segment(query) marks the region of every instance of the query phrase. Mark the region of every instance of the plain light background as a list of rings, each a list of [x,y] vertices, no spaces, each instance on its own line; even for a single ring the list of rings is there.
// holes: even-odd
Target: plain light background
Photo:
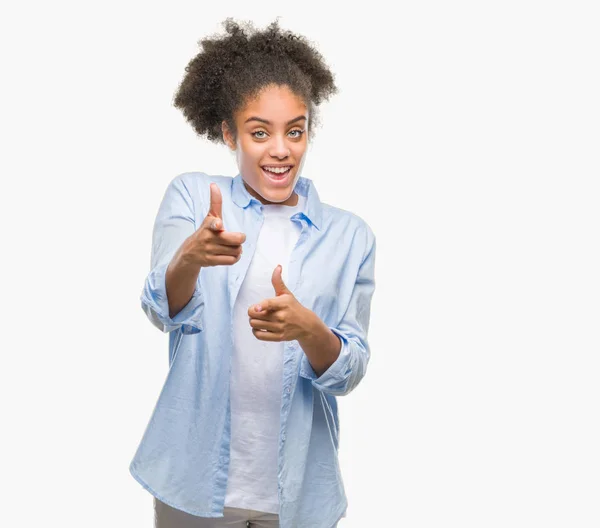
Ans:
[[[279,15],[280,25],[312,40],[334,72],[340,93],[321,106],[321,120],[302,175],[313,179],[323,202],[355,212],[369,223],[377,236],[376,289],[372,305],[370,339],[372,357],[367,376],[353,394],[339,398],[341,425],[340,460],[350,506],[339,527],[596,527],[600,524],[599,329],[600,304],[599,191],[600,92],[598,15],[593,2],[371,2],[359,4],[227,2],[60,2],[15,4],[3,8],[0,36],[3,72],[0,125],[2,130],[1,185],[3,308],[2,430],[3,520],[10,526],[60,525],[66,527],[153,526],[152,497],[127,472],[159,394],[168,369],[168,338],[151,325],[140,308],[139,297],[150,262],[152,224],[164,192],[171,178],[188,170],[235,176],[237,168],[227,149],[198,138],[171,101],[202,36],[224,32],[221,23],[227,16],[253,21],[261,30]]]

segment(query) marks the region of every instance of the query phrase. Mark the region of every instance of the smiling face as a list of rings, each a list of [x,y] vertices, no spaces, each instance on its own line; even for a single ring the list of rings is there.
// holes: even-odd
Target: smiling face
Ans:
[[[250,194],[264,204],[297,205],[298,196],[293,191],[303,166],[308,143],[308,111],[305,103],[286,86],[271,85],[263,89],[257,98],[247,101],[246,106],[234,115],[237,132],[237,139],[235,143],[232,135],[224,121],[222,127],[224,140],[231,149],[236,151],[237,164],[245,186]]]

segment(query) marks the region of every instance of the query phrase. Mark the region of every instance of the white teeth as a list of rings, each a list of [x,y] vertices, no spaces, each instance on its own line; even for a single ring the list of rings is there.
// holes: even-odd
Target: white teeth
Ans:
[[[267,167],[263,167],[264,170],[275,173],[280,174],[287,172],[291,167],[289,165],[288,167],[274,168]]]

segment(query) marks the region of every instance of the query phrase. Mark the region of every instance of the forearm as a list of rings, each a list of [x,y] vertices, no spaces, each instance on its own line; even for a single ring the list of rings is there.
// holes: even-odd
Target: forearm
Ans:
[[[195,290],[198,277],[201,267],[189,260],[186,251],[186,240],[175,254],[166,270],[165,281],[169,310],[169,317],[173,318],[178,313],[188,304]]]
[[[308,310],[306,334],[298,339],[299,343],[306,355],[308,360],[317,376],[321,376],[336,360],[340,353],[342,344],[339,337],[327,327],[323,321],[313,312]]]

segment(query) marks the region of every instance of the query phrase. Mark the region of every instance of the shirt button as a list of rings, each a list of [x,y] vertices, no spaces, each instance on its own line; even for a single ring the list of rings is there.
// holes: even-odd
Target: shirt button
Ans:
[[[287,393],[290,393],[291,392],[291,388],[289,387],[287,387],[286,390]]]

